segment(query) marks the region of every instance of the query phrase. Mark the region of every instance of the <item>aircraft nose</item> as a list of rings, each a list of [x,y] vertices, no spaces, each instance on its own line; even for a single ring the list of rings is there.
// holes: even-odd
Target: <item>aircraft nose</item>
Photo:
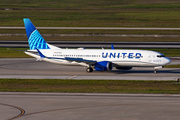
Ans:
[[[165,58],[165,62],[164,60],[165,64],[167,64],[171,63],[171,60],[168,58]]]

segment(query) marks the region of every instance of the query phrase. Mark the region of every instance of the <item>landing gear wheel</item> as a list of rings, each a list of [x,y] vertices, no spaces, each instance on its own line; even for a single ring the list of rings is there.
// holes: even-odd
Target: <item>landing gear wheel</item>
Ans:
[[[91,73],[89,72],[93,72],[93,68],[89,67],[86,69],[86,72]]]

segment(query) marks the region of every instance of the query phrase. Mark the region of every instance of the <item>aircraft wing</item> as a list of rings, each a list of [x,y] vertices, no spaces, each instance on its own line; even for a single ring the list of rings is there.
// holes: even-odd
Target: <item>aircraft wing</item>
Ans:
[[[91,65],[96,63],[96,61],[92,60],[88,60],[81,58],[74,58],[66,57],[62,59],[69,61],[82,62],[89,64],[91,64]]]
[[[53,59],[57,59],[66,60],[71,62],[75,61],[74,62],[82,63],[82,62],[90,65],[94,65],[97,61],[92,60],[88,60],[81,58],[75,58],[67,57],[63,58],[49,57],[40,57],[43,58]]]

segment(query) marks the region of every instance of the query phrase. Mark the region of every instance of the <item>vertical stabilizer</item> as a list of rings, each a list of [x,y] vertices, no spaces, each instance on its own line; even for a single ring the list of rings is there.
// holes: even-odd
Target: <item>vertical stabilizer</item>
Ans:
[[[41,49],[50,49],[50,48],[44,39],[40,34],[33,24],[30,20],[31,19],[26,18],[22,19],[24,20],[24,23],[25,27],[28,40],[30,50]]]

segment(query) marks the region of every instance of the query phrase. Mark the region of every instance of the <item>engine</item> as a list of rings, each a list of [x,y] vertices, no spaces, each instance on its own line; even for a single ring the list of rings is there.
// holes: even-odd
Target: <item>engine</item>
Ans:
[[[116,69],[125,70],[131,70],[133,68],[131,67],[116,67]]]
[[[111,62],[107,61],[102,61],[100,62],[96,62],[94,66],[95,70],[98,71],[108,71],[112,70],[113,66]]]

